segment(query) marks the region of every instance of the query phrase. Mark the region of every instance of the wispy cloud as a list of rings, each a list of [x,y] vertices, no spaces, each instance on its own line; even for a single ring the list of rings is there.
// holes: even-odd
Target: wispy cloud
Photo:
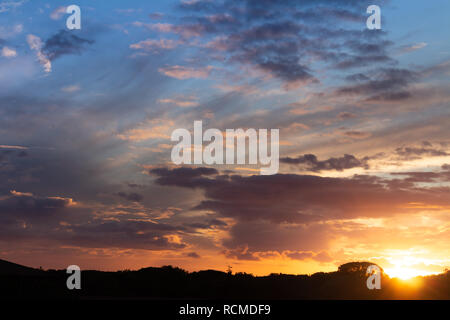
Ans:
[[[36,52],[37,57],[39,62],[43,67],[46,73],[50,73],[52,69],[52,66],[50,61],[47,57],[42,51],[43,44],[42,40],[38,37],[32,34],[28,34],[30,35],[27,35],[27,42],[30,48],[31,49]]]
[[[134,44],[131,44],[130,47],[132,49],[137,49],[135,50],[141,49],[147,51],[157,52],[161,49],[165,49],[166,50],[175,48],[179,45],[183,43],[182,41],[169,39],[147,39]]]
[[[65,92],[70,93],[76,92],[80,90],[80,86],[78,85],[68,85],[70,86],[66,86],[62,88],[61,87],[61,91]]]
[[[4,46],[1,51],[1,55],[4,57],[8,58],[12,58],[17,56],[17,54],[16,50],[6,46]]]
[[[178,97],[176,98],[171,98],[159,99],[158,102],[165,104],[171,104],[175,105],[179,107],[195,107],[199,105],[198,101],[196,101],[195,97]]]
[[[176,65],[172,66],[160,68],[159,67],[158,71],[163,74],[170,77],[182,80],[184,79],[197,78],[207,78],[210,74],[213,69],[212,65],[200,68],[187,67]]]
[[[6,39],[11,38],[19,34],[23,31],[23,25],[21,24],[16,24],[14,25],[8,26],[10,25],[0,26],[0,38],[2,38]]]
[[[407,53],[419,50],[425,48],[428,44],[425,42],[420,42],[414,44],[401,46],[398,50],[399,53]]]
[[[8,12],[9,11],[13,9],[15,9],[23,5],[28,0],[24,0],[20,1],[6,1],[0,2],[0,13]]]
[[[62,18],[66,13],[66,7],[64,6],[59,6],[51,12],[50,17],[53,20],[58,20]]]

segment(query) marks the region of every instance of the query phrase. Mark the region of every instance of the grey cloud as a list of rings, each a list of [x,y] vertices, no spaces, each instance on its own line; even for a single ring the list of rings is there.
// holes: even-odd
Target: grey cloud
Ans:
[[[132,192],[130,193],[122,192],[118,192],[117,195],[118,196],[129,201],[136,202],[140,202],[143,200],[143,196],[140,194]]]
[[[73,54],[81,54],[87,44],[88,45],[94,43],[94,41],[82,38],[68,31],[64,30],[60,30],[58,33],[46,40],[42,50],[50,60],[54,60],[64,55]]]
[[[422,73],[412,70],[392,67],[394,68],[383,68],[376,70],[369,71],[365,73],[357,73],[346,76],[346,80],[351,83],[337,88],[334,92],[334,96],[355,96],[360,97],[363,101],[372,103],[383,102],[393,102],[406,101],[417,95],[417,94],[412,86],[422,78]]]
[[[321,262],[328,262],[333,260],[333,259],[329,254],[328,252],[324,251],[318,252],[318,253],[310,251],[294,251],[292,252],[286,252],[285,255],[290,258],[296,260],[307,260],[309,259]]]
[[[387,53],[392,43],[384,39],[386,32],[367,32],[364,28],[366,17],[365,9],[371,2],[367,1],[244,1],[228,0],[222,2],[204,1],[184,2],[179,5],[180,11],[186,15],[176,27],[191,28],[196,25],[196,31],[206,39],[222,38],[222,47],[226,48],[226,61],[238,62],[252,65],[272,75],[288,84],[318,82],[310,61],[318,60],[335,69],[345,69],[368,66],[379,63],[396,63]],[[345,27],[335,27],[340,23],[346,23]],[[216,54],[213,44],[209,50]]]
[[[69,245],[92,248],[136,248],[148,250],[175,249],[185,248],[186,244],[181,242],[172,242],[168,236],[187,232],[185,227],[159,222],[154,222],[141,214],[137,216],[123,214],[124,208],[119,208],[122,214],[113,220],[103,217],[104,212],[92,206],[77,206],[70,198],[37,196],[28,193],[13,192],[9,195],[0,198],[0,240],[6,240],[19,242],[36,241],[45,241],[55,244]],[[109,206],[107,213],[115,209]]]
[[[424,203],[443,204],[450,203],[444,195],[445,189],[412,188],[408,189],[398,188],[397,184],[390,184],[389,180],[383,180],[379,178],[367,176],[355,176],[351,178],[330,178],[315,176],[288,174],[280,174],[269,176],[198,176],[178,178],[175,170],[164,171],[164,176],[156,180],[157,183],[168,186],[176,186],[194,189],[199,188],[204,191],[205,197],[194,209],[211,211],[219,214],[224,217],[231,217],[241,221],[270,221],[274,223],[305,223],[323,220],[362,217],[376,217],[401,213],[408,211],[407,203],[420,201]]]
[[[424,156],[445,156],[449,155],[449,153],[443,150],[441,150],[430,148],[405,147],[400,147],[395,150],[395,153],[403,159],[408,160],[419,159],[423,157]]]
[[[280,162],[293,165],[303,165],[308,170],[315,172],[319,172],[325,170],[331,170],[342,171],[348,169],[359,167],[366,169],[368,169],[367,158],[359,159],[352,155],[345,154],[344,156],[336,158],[333,157],[322,161],[318,160],[316,156],[312,154],[307,154],[294,158],[287,157],[283,158],[280,158]]]
[[[200,255],[195,252],[190,252],[186,254],[186,256],[192,258],[197,259],[201,258]]]
[[[0,202],[0,220],[23,219],[33,221],[47,221],[50,219],[55,217],[55,215],[62,214],[65,208],[66,208],[71,204],[72,200],[67,198],[57,197],[42,197],[27,193],[23,193],[12,190],[10,194],[2,197],[3,198]]]

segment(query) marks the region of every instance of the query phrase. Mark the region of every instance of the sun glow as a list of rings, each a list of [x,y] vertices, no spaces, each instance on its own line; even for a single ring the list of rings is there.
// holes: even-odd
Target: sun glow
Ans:
[[[402,280],[408,280],[418,276],[426,276],[434,274],[439,273],[428,270],[426,270],[426,266],[431,264],[429,260],[423,259],[419,259],[414,257],[409,254],[407,254],[400,258],[392,259],[388,259],[392,266],[384,269],[384,271],[389,277],[394,278],[398,278]],[[425,266],[425,268],[421,268],[421,266]]]
[[[394,278],[398,278],[402,280],[408,280],[418,276],[425,276],[429,275],[434,274],[433,272],[412,268],[411,268],[404,266],[396,266],[392,268],[388,268],[384,269],[385,272],[389,277]]]

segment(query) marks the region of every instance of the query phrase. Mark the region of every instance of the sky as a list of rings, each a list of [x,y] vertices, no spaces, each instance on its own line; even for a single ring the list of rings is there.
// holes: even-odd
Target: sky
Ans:
[[[117,270],[174,264],[187,270],[219,269],[263,275],[271,273],[310,273],[336,270],[338,265],[352,261],[373,261],[394,276],[438,273],[450,266],[450,43],[448,39],[450,2],[446,1],[284,0],[82,1],[7,0],[0,2],[0,258],[35,267],[64,268],[75,263],[83,269]],[[254,128],[279,129],[280,169],[276,175],[260,175],[253,165],[175,165],[171,160],[171,133],[178,128],[192,129],[195,120],[202,120],[204,128]],[[68,30],[66,7],[75,4],[81,9],[81,30]],[[368,5],[381,7],[381,30],[369,30],[366,25]]]

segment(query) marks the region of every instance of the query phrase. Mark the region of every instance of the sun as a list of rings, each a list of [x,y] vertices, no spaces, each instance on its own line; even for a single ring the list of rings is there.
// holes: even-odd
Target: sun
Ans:
[[[388,267],[383,270],[389,277],[394,278],[398,278],[402,280],[408,280],[420,276],[426,276],[431,275],[437,273],[427,270],[416,267],[419,266],[424,265],[423,263],[419,265],[418,260],[411,257],[403,257],[399,259],[395,259],[390,260],[392,267]],[[421,260],[420,262],[425,262]]]
[[[427,271],[413,268],[411,268],[404,266],[395,266],[392,268],[388,268],[384,269],[385,272],[389,277],[394,278],[398,278],[402,280],[408,280],[418,276],[424,276],[432,274],[432,273]]]

